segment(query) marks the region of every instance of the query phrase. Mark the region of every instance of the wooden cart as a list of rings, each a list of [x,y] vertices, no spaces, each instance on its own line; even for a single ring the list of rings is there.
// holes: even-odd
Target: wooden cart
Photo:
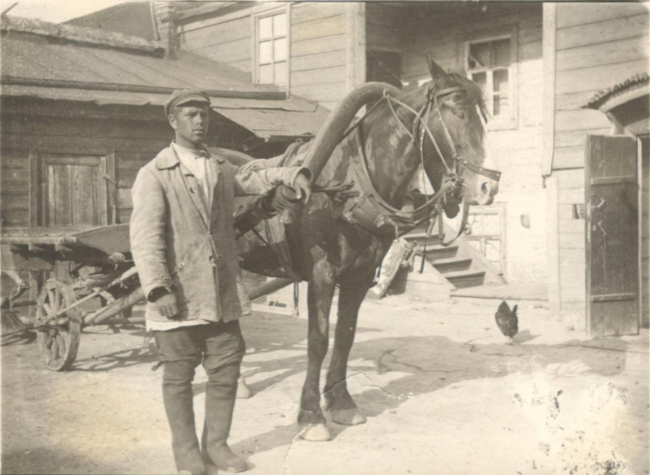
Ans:
[[[0,237],[4,252],[3,265],[5,270],[26,271],[48,274],[52,276],[38,285],[35,316],[28,324],[37,331],[39,348],[45,365],[49,370],[60,371],[70,369],[76,357],[83,327],[89,326],[144,322],[144,317],[131,317],[131,308],[145,300],[130,251],[128,224],[85,229],[57,228],[15,228]],[[291,279],[277,278],[249,291],[249,298],[253,300],[273,292],[292,283]]]

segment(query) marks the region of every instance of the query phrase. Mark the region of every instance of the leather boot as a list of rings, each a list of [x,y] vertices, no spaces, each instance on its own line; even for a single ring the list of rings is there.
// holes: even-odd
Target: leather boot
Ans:
[[[228,472],[239,472],[249,470],[246,461],[234,454],[227,444],[227,440],[230,432],[237,390],[237,382],[239,375],[239,363],[228,365],[208,373],[209,379],[206,388],[206,398],[205,423],[202,438],[202,453],[206,462],[212,462],[220,470]]]
[[[206,475],[206,469],[202,459],[196,432],[193,404],[193,396],[191,383],[194,375],[194,366],[185,362],[165,362],[165,374],[163,380],[163,399],[172,437],[172,447],[175,461],[178,472],[191,473],[191,475]]]

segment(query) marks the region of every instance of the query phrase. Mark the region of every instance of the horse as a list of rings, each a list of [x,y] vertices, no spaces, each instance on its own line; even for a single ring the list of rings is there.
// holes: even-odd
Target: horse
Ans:
[[[408,188],[420,165],[437,192],[436,197],[420,208],[428,217],[436,212],[452,217],[458,215],[461,199],[467,205],[489,205],[497,194],[499,173],[486,155],[484,122],[486,109],[481,89],[462,74],[448,73],[428,57],[431,81],[407,93],[386,84],[365,89],[375,91],[351,105],[343,103],[332,114],[315,140],[299,148],[309,148],[303,163],[315,173],[314,188],[341,189],[342,184],[355,182],[356,198],[338,199],[333,193],[315,193],[295,223],[285,225],[291,259],[297,272],[308,284],[308,364],[297,417],[303,439],[315,441],[331,439],[321,404],[321,395],[325,400],[325,410],[337,424],[352,425],[363,423],[366,419],[348,392],[346,380],[348,359],[354,341],[360,307],[367,292],[373,284],[375,272],[400,230],[404,216],[400,211],[407,197]],[[338,313],[332,357],[323,392],[320,388],[321,369],[329,344],[329,315],[337,285],[339,289]],[[353,126],[348,125],[362,104],[368,106],[369,112]],[[385,92],[379,97],[376,92],[379,88]]]

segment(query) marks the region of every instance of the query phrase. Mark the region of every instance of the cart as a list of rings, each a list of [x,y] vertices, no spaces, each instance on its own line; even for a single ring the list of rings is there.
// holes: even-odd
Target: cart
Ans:
[[[132,306],[145,302],[145,298],[130,251],[128,224],[90,228],[14,228],[0,236],[3,253],[3,270],[26,271],[55,275],[38,284],[35,317],[29,321],[28,326],[36,330],[39,348],[45,366],[52,371],[62,371],[70,369],[76,357],[83,328],[87,326],[144,323],[144,317],[132,317]],[[275,278],[248,292],[251,301],[278,290],[294,282],[291,278]]]

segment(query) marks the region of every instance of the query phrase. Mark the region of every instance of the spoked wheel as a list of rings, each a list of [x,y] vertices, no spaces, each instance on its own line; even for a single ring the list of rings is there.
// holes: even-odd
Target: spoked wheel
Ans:
[[[36,323],[38,331],[38,338],[39,346],[44,363],[47,368],[54,371],[63,371],[70,368],[76,357],[79,345],[82,322],[82,314],[78,308],[73,308],[56,318],[48,320],[51,316],[75,303],[76,299],[74,291],[71,287],[54,279],[50,279],[44,285],[37,299],[37,316]]]

